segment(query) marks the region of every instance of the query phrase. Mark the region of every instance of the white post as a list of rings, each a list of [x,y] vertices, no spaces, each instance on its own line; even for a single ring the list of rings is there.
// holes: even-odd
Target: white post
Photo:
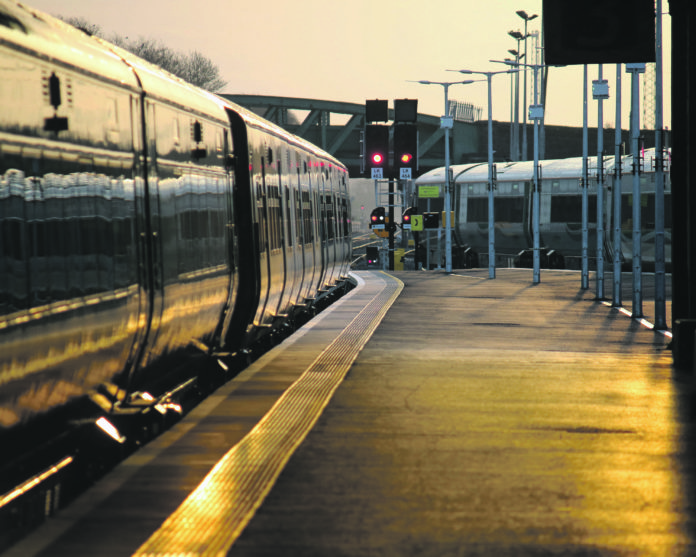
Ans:
[[[495,236],[494,195],[493,168],[493,138],[492,115],[492,73],[487,73],[488,89],[488,183],[488,236],[489,278],[492,279],[496,277],[495,256]]]
[[[597,148],[597,209],[596,232],[596,256],[597,260],[596,281],[596,297],[599,301],[604,299],[604,194],[604,178],[603,155],[604,148],[603,141],[603,101],[600,97],[598,100],[598,125]],[[603,81],[603,67],[600,63],[598,66],[598,78],[600,82]]]
[[[621,64],[616,64],[616,108],[615,141],[615,168],[613,188],[613,197],[614,209],[613,214],[614,224],[613,228],[614,232],[613,299],[611,304],[615,307],[620,307],[622,304],[622,280],[621,275],[622,241],[621,235],[622,189],[621,184],[622,180],[621,155]]]
[[[445,269],[447,273],[452,273],[452,245],[451,222],[450,214],[451,208],[451,190],[449,164],[449,127],[445,127],[445,168],[446,176],[445,207],[445,223],[446,235],[445,244],[446,248],[445,253]],[[448,102],[448,90],[449,84],[444,84],[445,98],[445,117],[449,117]]]
[[[533,284],[539,284],[540,280],[540,189],[538,172],[539,168],[538,131],[538,120],[534,118],[534,175],[533,210]],[[534,76],[534,105],[537,106],[537,72],[540,66],[533,66]]]
[[[664,179],[663,128],[663,102],[662,98],[663,90],[662,45],[662,0],[656,0],[656,65],[655,69],[656,77],[655,89],[656,93],[655,106],[655,150],[656,154],[655,161],[656,168],[655,173],[656,184],[655,199],[655,330],[667,330],[666,312],[665,276],[664,221]]]
[[[581,288],[586,290],[589,289],[589,226],[588,189],[589,185],[588,166],[588,96],[587,92],[588,84],[588,69],[587,64],[584,65],[583,80],[583,159],[582,182],[582,257]]]
[[[645,71],[645,63],[637,63],[635,64],[626,64],[627,72],[631,72],[632,80],[631,84],[632,90],[631,119],[632,123],[633,180],[633,209],[632,213],[633,223],[633,300],[632,317],[638,318],[643,316],[642,307],[642,278],[641,243],[642,239],[641,222],[641,200],[640,183],[641,161],[639,149],[640,126],[639,113],[639,75]]]

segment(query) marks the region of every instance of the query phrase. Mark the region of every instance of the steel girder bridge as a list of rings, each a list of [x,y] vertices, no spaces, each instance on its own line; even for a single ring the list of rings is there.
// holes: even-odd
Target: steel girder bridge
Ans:
[[[346,165],[352,178],[368,177],[362,172],[361,137],[365,124],[365,105],[352,103],[311,99],[248,95],[223,94],[221,96],[252,111],[277,124],[288,131],[321,147]],[[418,114],[416,123],[419,131],[419,174],[444,165],[444,131],[440,126],[440,116]],[[479,127],[473,124],[474,116],[473,112],[470,117],[463,115],[468,121],[455,120],[450,135],[450,162],[454,164],[469,161],[472,155],[481,152],[479,138]],[[393,109],[390,109],[390,119],[393,119]]]

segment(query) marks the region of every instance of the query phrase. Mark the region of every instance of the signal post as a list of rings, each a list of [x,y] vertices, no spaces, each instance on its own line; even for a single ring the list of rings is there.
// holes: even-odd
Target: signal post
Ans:
[[[378,183],[388,181],[388,197],[387,208],[378,207],[372,212],[370,226],[378,236],[388,238],[389,270],[394,270],[394,236],[397,226],[395,215],[395,182],[401,181],[400,190],[404,195],[406,189],[403,181],[414,179],[417,168],[418,153],[417,110],[417,99],[396,99],[394,103],[394,119],[391,127],[386,124],[389,120],[388,100],[366,100],[364,144],[364,153],[365,169],[375,181],[376,201],[379,206]],[[410,229],[411,213],[403,213],[401,226],[403,230]],[[379,220],[379,215],[383,215],[384,223],[376,222],[375,217]],[[389,158],[393,152],[393,165]],[[393,140],[393,148],[391,148],[390,135]]]

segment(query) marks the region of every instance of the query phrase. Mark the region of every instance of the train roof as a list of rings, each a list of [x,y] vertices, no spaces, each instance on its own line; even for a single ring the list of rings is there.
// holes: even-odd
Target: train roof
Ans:
[[[133,73],[114,52],[109,51],[87,34],[58,19],[13,0],[0,0],[0,37],[5,44],[13,45],[15,49],[34,55],[62,66],[81,69],[81,73],[101,77],[125,87],[140,89]]]
[[[578,178],[582,176],[583,157],[572,157],[574,158],[545,160],[539,161],[542,179],[546,180],[551,179]],[[534,176],[534,161],[522,161],[518,162],[496,162],[497,178],[498,182],[532,181]],[[488,163],[473,163],[452,165],[450,167],[455,184],[460,183],[486,183],[488,179]],[[416,179],[416,185],[441,184],[445,181],[445,167],[439,167],[428,172]],[[652,172],[654,168],[655,148],[641,151],[642,172]],[[615,168],[615,156],[604,156],[604,170],[605,174],[613,173]],[[632,167],[633,155],[623,155],[622,160],[622,168],[624,173],[628,173]],[[589,173],[596,172],[597,157],[588,158]],[[667,159],[671,153],[667,149]]]
[[[82,74],[139,93],[144,93],[149,97],[180,106],[184,109],[225,123],[229,121],[225,109],[229,108],[240,115],[248,125],[261,129],[303,149],[314,156],[325,160],[332,165],[345,171],[345,166],[332,156],[316,146],[290,133],[250,111],[219,96],[195,86],[151,63],[103,39],[88,34],[59,19],[14,0],[0,0],[0,40],[19,50]]]

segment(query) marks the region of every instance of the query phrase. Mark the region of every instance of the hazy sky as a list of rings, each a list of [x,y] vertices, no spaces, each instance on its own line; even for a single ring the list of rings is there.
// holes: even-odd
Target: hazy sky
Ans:
[[[541,14],[541,0],[458,0],[355,0],[338,2],[329,0],[268,0],[264,1],[212,0],[30,0],[25,3],[54,15],[79,16],[101,26],[107,36],[113,33],[132,38],[140,36],[159,39],[168,47],[183,52],[198,50],[220,67],[222,78],[229,83],[222,92],[312,98],[362,103],[366,99],[391,99],[418,98],[420,112],[441,115],[445,106],[442,86],[415,84],[407,80],[456,81],[467,77],[444,70],[465,68],[484,72],[505,68],[488,60],[509,57],[507,50],[517,48],[517,42],[506,34],[510,30],[524,30],[524,22],[515,12],[523,9],[529,14]],[[550,69],[546,115],[548,124],[582,126],[582,66]],[[493,77],[493,116],[495,120],[510,121],[510,76]],[[450,87],[450,99],[473,103],[487,112],[487,87],[484,82]],[[670,16],[664,15],[665,125],[671,127],[669,105]],[[615,119],[615,65],[604,66],[604,78],[609,80],[612,99],[604,104],[604,126],[612,126]],[[622,74],[624,128],[628,122],[630,76]],[[590,126],[597,126],[596,104],[589,96]],[[541,31],[541,16],[528,24],[528,31]],[[589,67],[589,80],[597,79],[597,65]],[[532,60],[533,38],[526,43]],[[669,5],[663,0],[663,13]]]

